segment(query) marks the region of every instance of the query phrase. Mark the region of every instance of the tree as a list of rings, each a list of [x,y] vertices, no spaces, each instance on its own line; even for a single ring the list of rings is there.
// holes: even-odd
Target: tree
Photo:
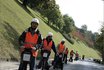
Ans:
[[[85,24],[81,26],[82,32],[82,33],[86,33],[87,29],[87,24],[86,26]]]
[[[85,31],[87,31],[87,24],[86,26],[85,24],[80,27]]]
[[[56,25],[59,29],[63,29],[62,28],[64,25],[64,21],[62,15],[60,15],[60,17],[58,19],[57,25]]]
[[[26,8],[27,3],[28,5],[28,0],[23,0],[23,4]]]
[[[82,25],[80,31],[82,34],[86,39],[88,38],[88,35],[90,34],[91,36],[92,32],[91,31],[87,31],[87,25],[84,24],[84,25]],[[90,33],[88,34],[88,33]],[[92,37],[90,36],[90,37]],[[87,37],[87,38],[86,38]]]
[[[71,32],[75,29],[74,20],[66,14],[66,15],[63,16],[63,19],[65,24],[63,28],[63,32],[64,31],[67,33]]]
[[[98,38],[99,34],[100,33],[97,32],[93,33],[92,38],[92,39],[94,42],[94,44],[97,38]]]
[[[51,21],[54,26],[55,24],[57,28],[58,27],[60,29],[61,29],[64,23],[63,18],[59,9],[58,5],[56,5],[51,11],[50,9],[50,13],[47,14],[47,18]]]
[[[96,42],[96,48],[99,48],[97,49],[101,52],[102,56],[102,60],[104,64],[104,24],[102,24],[101,31],[102,32]]]
[[[29,1],[29,4],[28,5],[35,10],[39,11],[45,18],[46,16],[48,20],[47,24],[48,22],[48,25],[54,25],[57,27],[55,28],[61,29],[62,29],[62,28],[64,24],[63,18],[59,9],[59,7],[56,3],[55,0],[28,0]],[[27,0],[25,0],[22,2],[26,5],[25,3]]]

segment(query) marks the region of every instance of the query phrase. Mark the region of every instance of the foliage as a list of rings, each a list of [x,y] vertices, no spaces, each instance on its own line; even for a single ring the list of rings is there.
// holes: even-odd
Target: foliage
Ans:
[[[63,18],[65,25],[63,27],[63,31],[65,31],[67,33],[71,32],[75,29],[74,20],[66,14],[66,15],[63,16]]]
[[[81,29],[85,31],[87,31],[87,24],[86,26],[85,24],[81,26]]]
[[[102,32],[96,40],[96,41],[95,45],[97,49],[101,52],[102,58],[103,63],[104,61],[104,23],[103,23],[101,28],[101,32]]]

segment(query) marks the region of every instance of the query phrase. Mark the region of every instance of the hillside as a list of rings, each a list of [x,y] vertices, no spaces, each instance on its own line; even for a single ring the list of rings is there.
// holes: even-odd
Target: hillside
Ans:
[[[18,44],[18,38],[23,31],[30,26],[31,19],[34,17],[36,17],[40,20],[40,24],[39,26],[40,32],[41,32],[43,37],[45,37],[49,31],[53,32],[54,36],[53,38],[54,40],[56,45],[60,42],[63,37],[61,33],[60,35],[60,32],[56,31],[51,28],[44,22],[46,20],[36,11],[31,10],[33,9],[27,8],[28,9],[23,8],[21,4],[16,0],[0,0],[0,58],[19,58],[19,54],[18,49],[19,45]],[[86,55],[86,57],[100,58],[100,55],[99,57],[98,52],[93,49],[88,47],[88,46],[81,42],[80,41],[78,42],[74,41],[76,42],[72,45],[73,44],[70,44],[67,40],[65,45],[69,48],[70,51],[72,49],[79,52],[80,55],[84,55],[82,54]]]

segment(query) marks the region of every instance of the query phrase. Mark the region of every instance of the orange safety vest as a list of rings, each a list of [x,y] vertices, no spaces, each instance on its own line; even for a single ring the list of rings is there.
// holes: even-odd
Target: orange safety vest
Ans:
[[[38,38],[38,34],[34,34],[33,36],[30,32],[27,32],[26,34],[24,46],[26,47],[24,48],[32,48],[37,44]],[[38,52],[36,51],[32,51],[32,55],[35,57],[37,57]]]
[[[44,50],[46,50],[51,51],[52,43],[52,41],[49,42],[49,45],[46,39],[44,39],[43,44]]]
[[[73,58],[74,52],[72,50],[70,53],[70,57],[71,55]]]
[[[65,50],[65,54],[68,54],[68,50],[69,49]]]
[[[58,53],[63,53],[64,51],[65,46],[60,43],[58,47]]]

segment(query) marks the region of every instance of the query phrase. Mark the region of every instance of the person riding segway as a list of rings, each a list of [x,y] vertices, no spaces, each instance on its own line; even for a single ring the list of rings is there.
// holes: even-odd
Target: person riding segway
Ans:
[[[37,69],[43,68],[41,69],[43,70],[44,69],[49,70],[50,66],[48,63],[48,60],[51,53],[51,48],[53,50],[56,55],[56,49],[53,39],[52,41],[53,33],[51,32],[49,32],[46,38],[43,39],[43,43],[41,55],[42,55],[42,57],[38,65],[37,64]]]
[[[66,64],[67,64],[67,60],[68,52],[69,52],[68,48],[66,48],[64,53],[64,57],[63,60],[65,63]]]
[[[66,39],[62,39],[62,40],[58,46],[57,49],[57,54],[54,61],[53,65],[53,69],[57,68],[61,68],[61,70],[63,70],[63,56],[65,49],[65,44],[64,46],[65,40]]]
[[[70,56],[69,61],[72,62],[73,62],[74,51],[72,49],[70,52]]]
[[[41,35],[37,27],[38,27],[39,23],[39,20],[37,18],[33,18],[31,22],[31,27],[30,27],[23,32],[22,34],[19,38],[20,50],[21,58],[19,68],[18,70],[27,70],[27,64],[29,64],[30,68],[30,70],[34,70],[35,63],[35,59],[37,55],[37,50],[39,46],[37,45],[41,44],[42,40]]]

